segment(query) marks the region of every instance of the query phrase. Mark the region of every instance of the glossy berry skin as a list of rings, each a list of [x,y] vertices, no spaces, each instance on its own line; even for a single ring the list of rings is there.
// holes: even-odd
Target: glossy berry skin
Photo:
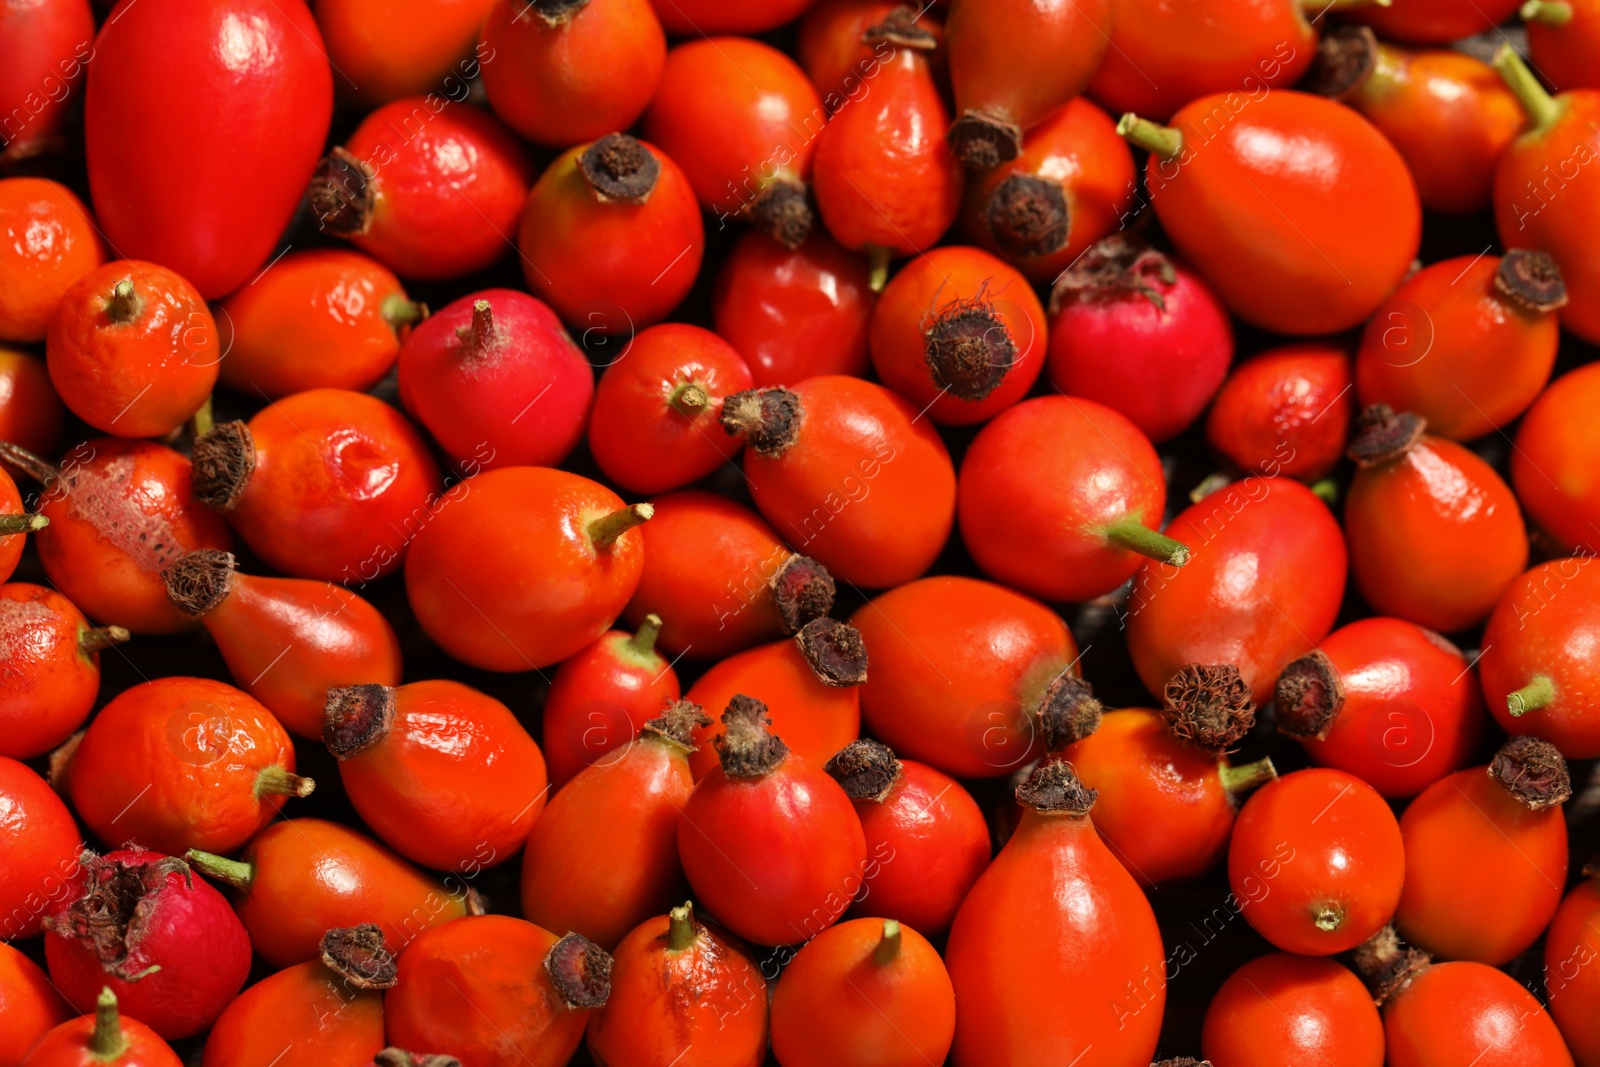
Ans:
[[[1600,940],[1595,933],[1600,927],[1600,891],[1593,877],[1587,877],[1566,896],[1546,931],[1544,951],[1545,977],[1550,1012],[1580,1067],[1591,1067],[1600,1061],[1600,1031],[1593,1013],[1584,1010],[1596,992],[1594,967],[1590,966],[1600,954]]]
[[[1251,960],[1232,973],[1215,994],[1206,1013],[1201,1040],[1202,1053],[1211,1061],[1247,1067],[1270,1067],[1288,1057],[1314,1062],[1321,1060],[1350,1067],[1384,1067],[1384,1034],[1382,1020],[1366,989],[1355,975],[1334,960],[1274,953]]]
[[[784,945],[808,939],[838,920],[861,888],[869,862],[863,832],[847,795],[819,766],[780,747],[776,765],[753,776],[732,776],[720,765],[699,781],[682,811],[677,833],[679,854],[693,894],[735,934],[758,945]]]
[[[67,895],[67,885],[74,875],[82,843],[69,809],[42,778],[23,763],[0,756],[0,805],[6,813],[0,832],[8,862],[0,873],[0,936],[9,941],[38,935],[45,915]],[[0,1019],[4,1018],[5,991],[0,988]]]
[[[975,244],[1009,261],[1031,281],[1042,285],[1054,281],[1088,246],[1118,229],[1132,203],[1135,175],[1132,153],[1105,112],[1084,98],[1075,98],[1025,134],[1020,156],[970,178],[961,215],[961,231]]]
[[[563,148],[630,128],[646,109],[659,83],[666,53],[665,36],[648,0],[592,0],[588,4],[526,9],[513,0],[496,0],[483,29],[482,44],[493,51],[495,61],[483,63],[482,82],[495,113],[522,136],[545,147]]]
[[[1406,882],[1395,918],[1396,928],[1407,942],[1446,959],[1471,960],[1497,967],[1508,963],[1530,947],[1544,931],[1560,905],[1568,867],[1567,831],[1560,802],[1534,812],[1482,766],[1455,772],[1431,786],[1407,806],[1400,823],[1406,851]]]
[[[1085,271],[1068,270],[1057,283],[1052,296],[1047,370],[1055,391],[1103,404],[1127,417],[1153,441],[1165,441],[1193,423],[1221,385],[1233,355],[1234,339],[1227,312],[1206,282],[1187,265],[1118,235],[1094,247],[1077,262]],[[1108,349],[1122,354],[1116,361],[1102,358]],[[1096,269],[1103,254],[1109,275]]]
[[[882,292],[873,313],[870,330],[871,359],[878,378],[939,425],[969,425],[984,422],[1017,403],[1029,391],[1043,366],[1046,344],[1045,312],[1024,276],[987,252],[975,248],[951,246],[935,249],[907,264]],[[972,354],[963,350],[975,340],[982,352],[973,366]]]
[[[553,979],[549,967],[539,964],[559,942],[556,934],[509,916],[488,915],[467,918],[426,931],[417,937],[398,960],[398,984],[385,995],[385,1019],[388,1042],[401,1048],[447,1048],[475,1067],[559,1067],[569,1061],[581,1041],[592,1008],[604,1002],[608,989],[604,975],[587,972],[585,1003],[573,1005]]]
[[[715,330],[744,357],[755,386],[792,385],[807,378],[825,375],[861,376],[867,367],[868,325],[874,304],[865,260],[839,246],[821,227],[815,227],[801,247],[791,250],[761,232],[747,232],[740,237],[718,276],[711,301]]]
[[[218,366],[222,383],[236,390],[275,399],[319,387],[367,391],[387,374],[399,356],[402,335],[426,314],[426,308],[409,300],[399,279],[390,270],[365,255],[345,249],[313,249],[285,254],[253,284],[236,292],[218,306],[217,317],[222,349],[227,353]]]
[[[882,794],[857,796],[848,780],[841,782],[852,795],[870,856],[886,857],[867,884],[866,895],[851,908],[856,918],[877,914],[893,914],[908,927],[938,936],[946,932],[967,892],[991,860],[989,829],[975,800],[959,782],[928,765],[900,759],[898,775]],[[837,777],[836,764],[827,767]]]
[[[1496,287],[1503,260],[1498,256],[1452,258],[1428,266],[1406,281],[1378,310],[1365,330],[1355,363],[1356,392],[1361,405],[1380,403],[1425,417],[1431,432],[1453,440],[1468,441],[1500,428],[1520,415],[1542,392],[1554,367],[1559,337],[1558,317],[1552,312],[1528,309]]]
[[[391,624],[372,604],[344,586],[330,582],[240,574],[215,554],[208,553],[199,569],[214,572],[206,602],[188,606],[202,609],[198,618],[215,643],[237,685],[263,704],[284,727],[301,738],[321,739],[328,689],[364,682],[396,686],[402,674],[400,643]],[[175,564],[169,575],[197,565],[192,555],[188,564]]]
[[[577,931],[610,951],[638,924],[668,907],[684,891],[684,879],[677,852],[677,822],[695,784],[688,761],[694,746],[684,743],[696,713],[691,707],[683,729],[667,727],[657,718],[622,746],[586,767],[556,793],[531,830],[522,862],[521,900],[524,917],[544,927]]]
[[[362,1064],[384,1048],[382,993],[379,988],[364,988],[369,979],[361,970],[343,971],[332,969],[319,959],[281,969],[242,991],[221,1015],[206,1038],[202,1067],[271,1067],[274,1057],[306,1057],[306,1062]]]
[[[1592,568],[1593,556],[1557,559],[1534,566],[1512,583],[1486,623],[1479,665],[1484,694],[1490,710],[1501,727],[1513,735],[1527,734],[1553,742],[1567,759],[1587,759],[1600,755],[1600,706],[1590,650],[1600,633],[1600,573]],[[1514,708],[1511,701],[1512,694],[1519,694]]]
[[[1370,65],[1357,84],[1339,95],[1370,121],[1398,148],[1415,180],[1422,205],[1428,210],[1453,215],[1470,214],[1488,208],[1496,165],[1503,150],[1517,134],[1524,120],[1520,107],[1494,70],[1477,58],[1452,50],[1412,51],[1380,42],[1371,51]],[[1335,40],[1348,39],[1336,33]]]
[[[957,121],[950,134],[950,142],[967,166],[988,167],[1015,157],[1021,135],[1083,91],[1108,48],[1112,12],[1109,0],[1080,3],[1061,0],[953,0],[946,23],[948,58]],[[970,119],[979,118],[988,129],[969,137],[965,128]]]
[[[1485,720],[1482,695],[1469,662],[1461,650],[1434,632],[1400,619],[1377,617],[1359,620],[1330,633],[1309,656],[1296,662],[1282,674],[1276,693],[1279,731],[1298,739],[1313,762],[1355,774],[1389,798],[1410,798],[1469,762],[1483,733]],[[1310,664],[1312,677],[1336,679],[1338,697],[1295,701],[1297,668]],[[1332,709],[1331,722],[1319,723],[1322,713]]]
[[[1600,341],[1600,258],[1577,236],[1600,222],[1595,168],[1583,165],[1600,157],[1600,91],[1577,89],[1551,98],[1513,54],[1496,60],[1503,77],[1508,78],[1528,114],[1528,123],[1501,155],[1494,177],[1493,203],[1498,234],[1504,247],[1536,249],[1550,253],[1560,266],[1570,300],[1561,311],[1562,326],[1591,344]],[[1555,181],[1565,183],[1564,195],[1552,195]]]
[[[664,654],[714,662],[779,637],[785,631],[773,600],[772,582],[792,554],[758,513],[726,497],[698,490],[684,490],[654,499],[654,517],[640,529],[645,558],[638,584],[623,616],[630,627],[638,628],[650,613],[658,614],[663,621],[657,644]]]
[[[1588,416],[1600,398],[1600,367],[1590,365],[1577,368],[1556,380],[1533,404],[1519,426],[1510,460],[1512,482],[1518,499],[1530,517],[1562,550],[1590,555],[1600,539],[1594,528],[1600,525],[1600,477],[1589,458],[1600,453],[1600,422]]]
[[[1216,394],[1204,430],[1211,449],[1243,471],[1273,477],[1283,474],[1310,483],[1329,474],[1342,458],[1354,410],[1350,351],[1343,343],[1308,341],[1269,349],[1236,366]]]
[[[98,1049],[100,1024],[98,1013],[80,1017],[58,1025],[40,1039],[20,1062],[23,1067],[98,1067],[109,1062],[121,1067],[181,1067],[182,1061],[155,1031],[136,1019],[111,1015],[116,1021],[115,1029],[122,1048],[110,1061]],[[117,998],[111,997],[110,1004],[115,1006]]]
[[[759,694],[770,715],[773,732],[784,738],[789,749],[819,768],[835,753],[860,736],[860,686],[830,684],[810,663],[793,638],[762,645],[730,656],[709,669],[691,687],[686,698],[707,709],[725,708],[736,694]],[[717,720],[695,731],[697,750],[689,758],[696,780],[704,779],[719,764],[714,739],[724,734],[722,722]]]
[[[1161,521],[1167,489],[1160,462],[1149,440],[1131,422],[1107,406],[1067,396],[1046,396],[1025,401],[996,418],[972,443],[964,459],[959,486],[958,507],[962,537],[980,568],[989,576],[1022,591],[1052,601],[1085,601],[1109,592],[1135,574],[1145,557],[1182,549],[1145,543]]]
[[[99,437],[80,444],[61,460],[60,476],[43,496],[39,511],[51,524],[34,536],[41,562],[52,585],[97,622],[121,625],[138,634],[170,633],[192,628],[195,624],[171,603],[159,574],[186,552],[204,548],[229,550],[234,542],[226,522],[192,498],[190,461],[177,451],[151,442]]]
[[[866,588],[889,588],[918,577],[930,567],[944,547],[954,520],[956,483],[948,452],[931,423],[918,420],[916,408],[880,385],[849,377],[827,376],[805,380],[792,388],[803,413],[794,443],[777,454],[767,454],[754,445],[746,448],[743,468],[758,510],[793,548],[822,562],[836,578]]]
[[[1468,8],[1464,8],[1447,0],[1408,0],[1392,8],[1377,7],[1357,8],[1347,13],[1350,19],[1369,25],[1383,37],[1417,43],[1447,44],[1477,33],[1488,31],[1508,19],[1519,8],[1515,0],[1493,0]]]
[[[676,323],[665,323],[645,329],[633,338],[626,355],[606,369],[598,386],[588,438],[591,453],[607,478],[630,491],[648,495],[679,488],[713,473],[737,453],[742,443],[723,428],[719,420],[722,398],[753,387],[752,376],[740,355],[717,335],[700,327]]]
[[[1237,667],[1258,705],[1268,700],[1279,671],[1331,630],[1345,592],[1346,548],[1338,525],[1322,501],[1297,482],[1252,477],[1223,488],[1184,510],[1167,526],[1166,534],[1191,548],[1190,562],[1179,568],[1154,560],[1146,562],[1135,576],[1127,626],[1130,653],[1141,680],[1152,693],[1160,693],[1171,676],[1186,663],[1231,664]],[[1232,579],[1247,566],[1254,579],[1246,586]]]
[[[912,1067],[945,1061],[955,1031],[955,997],[949,974],[934,947],[910,925],[878,918],[859,918],[831,927],[806,943],[784,970],[774,991],[772,1009],[772,1052],[785,1067],[831,1067],[838,1064],[869,1063],[886,1067]]]
[[[179,427],[209,398],[222,356],[214,319],[199,293],[184,278],[154,263],[118,259],[84,274],[64,294],[51,322],[45,354],[53,385],[68,408],[98,431],[131,438],[162,436]]]
[[[248,446],[253,452],[253,468],[226,513],[228,521],[253,552],[275,570],[297,577],[363,583],[398,570],[419,527],[428,521],[440,481],[438,468],[420,434],[398,411],[374,397],[344,390],[318,389],[283,398],[256,414],[247,424]],[[212,471],[202,459],[195,467],[197,489],[212,482]],[[231,484],[204,498],[235,495]]]
[[[0,284],[0,341],[33,343],[44,339],[53,314],[64,293],[79,279],[101,265],[104,259],[101,243],[87,209],[68,187],[47,179],[18,177],[0,180]],[[72,4],[29,5],[35,13],[47,7],[68,7]],[[0,42],[10,41],[8,28],[0,25]],[[3,17],[10,19],[23,10],[11,6]],[[0,63],[8,77],[13,69],[10,64]],[[7,43],[0,43],[0,52],[7,50]],[[92,39],[92,29],[83,39]]]
[[[327,137],[333,107],[333,76],[311,11],[296,4],[283,9],[270,0],[249,0],[197,7],[182,0],[130,5],[96,37],[87,80],[84,123],[90,187],[98,221],[110,245],[126,256],[160,263],[186,278],[208,300],[224,296],[252,278],[269,256],[295,210]],[[128,123],[130,114],[145,116],[145,121]],[[190,62],[172,62],[174,55],[192,57]],[[248,58],[239,56],[245,39]]]
[[[400,347],[399,386],[403,405],[467,475],[508,466],[554,466],[561,463],[583,437],[594,395],[593,371],[551,307],[523,292],[490,288],[453,301],[412,332]]]
[[[800,16],[816,0],[758,0],[732,5],[716,0],[650,0],[667,31],[675,35],[688,36],[716,33],[756,34],[778,27]]]
[[[1388,1067],[1441,1067],[1477,1061],[1476,1067],[1572,1067],[1573,1059],[1553,1021],[1536,998],[1508,974],[1472,961],[1434,963],[1417,975],[1383,1008]]]
[[[262,704],[236,688],[209,679],[165,677],[129,688],[102,708],[69,758],[64,789],[84,823],[102,841],[132,840],[175,856],[191,847],[224,854],[237,850],[277,815],[287,796],[307,796],[314,783],[294,775],[295,755],[289,736]]]
[[[1400,829],[1386,802],[1371,786],[1342,771],[1314,768],[1291,773],[1261,787],[1242,807],[1229,847],[1228,877],[1235,898],[1249,924],[1281,950],[1309,956],[1328,956],[1360,945],[1390,921],[1400,897],[1407,862]]]
[[[24,1055],[39,1038],[70,1017],[70,1010],[51,985],[45,972],[21,951],[6,943],[0,943],[0,1026],[12,1040],[12,1047],[0,1053],[0,1067],[20,1067]]]
[[[480,63],[494,60],[492,48],[477,48],[479,32],[494,0],[449,0],[395,11],[382,0],[320,0],[314,12],[328,52],[329,63],[349,79],[336,79],[339,95],[368,107],[436,90],[454,102],[462,102],[467,92],[466,80],[478,74]]]
[[[813,167],[813,188],[821,218],[831,235],[847,249],[872,252],[885,269],[890,255],[912,255],[934,245],[958,216],[964,180],[962,170],[939,133],[949,124],[949,115],[933,77],[925,50],[933,46],[934,38],[925,32],[897,46],[873,79],[871,91],[843,104],[818,135]],[[875,270],[874,288],[881,288],[881,272]]]
[[[99,651],[126,635],[95,630],[71,602],[52,589],[21,582],[0,585],[0,677],[4,682],[0,705],[0,756],[25,760],[49,752],[83,724],[98,695],[100,679]]]
[[[1520,509],[1510,489],[1489,464],[1464,447],[1445,438],[1423,435],[1409,451],[1356,472],[1345,501],[1345,532],[1349,542],[1351,570],[1359,591],[1374,609],[1446,633],[1462,630],[1483,620],[1527,564],[1528,544]]]
[[[1341,104],[1285,89],[1252,100],[1235,93],[1203,97],[1178,110],[1171,124],[1183,137],[1182,147],[1165,146],[1151,155],[1146,171],[1152,205],[1179,253],[1211,283],[1230,310],[1251,324],[1290,335],[1316,335],[1341,331],[1363,323],[1404,278],[1418,249],[1422,217],[1415,187],[1400,155],[1371,124]],[[1214,108],[1233,116],[1213,140]],[[1252,182],[1262,197],[1240,197],[1236,190]]]
[[[1098,792],[1096,828],[1128,871],[1143,886],[1155,886],[1199,877],[1213,868],[1224,856],[1243,796],[1236,796],[1224,774],[1234,773],[1223,758],[1177,740],[1156,710],[1130,707],[1106,713],[1093,733],[1064,747],[1054,754],[1072,765],[1085,785]]]
[[[257,952],[275,969],[317,960],[321,937],[328,929],[370,922],[380,925],[388,949],[398,954],[423,930],[479,911],[478,903],[455,878],[443,883],[415,867],[373,839],[342,824],[311,818],[275,821],[254,837],[236,860],[194,852],[187,854],[190,865],[209,879],[234,887],[234,907]]]
[[[1166,994],[1165,967],[1160,931],[1144,894],[1097,834],[1086,808],[1094,802],[1066,769],[1074,810],[1041,810],[1026,799],[1016,830],[968,895],[957,916],[945,950],[945,961],[954,984],[957,1010],[953,1063],[961,1067],[1020,1067],[1029,1063],[1078,1061],[1084,1067],[1098,1067],[1149,1062],[1156,1046]],[[1102,993],[1082,1002],[1062,1000],[1054,991],[1070,980]],[[1059,778],[1064,765],[1055,764],[1034,772],[1033,782],[1047,774]],[[1031,903],[1050,900],[1051,907],[1037,910]]]
[[[901,756],[926,763],[955,777],[995,777],[1021,768],[1045,749],[1038,715],[1052,681],[1073,674],[1079,651],[1063,619],[1039,602],[999,585],[966,577],[936,576],[907,584],[876,597],[851,617],[870,653],[869,678],[861,688],[862,710],[868,731]]]
[[[657,627],[646,621],[637,634],[613,629],[563,662],[552,677],[542,710],[542,747],[553,788],[559,789],[582,770],[620,746],[629,744],[643,724],[681,696],[680,681],[669,660],[653,647]]]
[[[609,630],[639,583],[643,552],[640,534],[628,528],[608,541],[595,524],[623,512],[642,522],[642,511],[627,512],[621,499],[600,484],[568,472],[532,467],[513,467],[482,474],[464,483],[414,539],[405,569],[408,600],[422,628],[452,656],[474,666],[501,671],[520,671],[552,665],[579,651]],[[521,576],[515,583],[505,581],[508,574]]]
[[[55,392],[43,359],[0,343],[0,439],[39,455],[53,454],[60,439],[65,408]]]
[[[636,927],[616,949],[607,1004],[589,1020],[588,1049],[594,1063],[648,1067],[667,1067],[675,1061],[683,1067],[759,1067],[765,1060],[767,1041],[767,990],[763,974],[731,940],[696,920],[689,904],[663,915],[649,918]]]
[[[482,110],[432,95],[395,101],[370,113],[347,141],[324,162],[311,186],[311,205],[321,227],[343,238],[407,279],[448,279],[487,268],[509,252],[509,241],[531,179],[531,169],[521,144],[494,116]]]
[[[693,190],[683,171],[660,148],[620,135],[591,144],[579,145],[557,158],[534,185],[523,208],[517,242],[528,287],[553,307],[574,328],[623,335],[667,318],[693,286],[704,250],[704,226]],[[627,197],[606,194],[590,179],[594,167],[604,165],[608,144],[622,144],[627,155],[619,166],[659,171],[651,178],[640,178],[638,188]]]
[[[1110,46],[1089,83],[1088,94],[1114,114],[1130,112],[1163,121],[1188,102],[1209,94],[1234,91],[1253,95],[1295,83],[1315,57],[1317,32],[1307,18],[1317,12],[1289,0],[1253,0],[1219,11],[1200,0],[1161,3],[1150,0],[1111,0]]]
[[[1530,17],[1524,17],[1530,58],[1534,66],[1549,83],[1559,90],[1582,88],[1600,88],[1593,61],[1600,48],[1600,8],[1591,0],[1573,0],[1565,13],[1549,4],[1539,5]]]
[[[520,848],[544,805],[548,790],[544,762],[538,746],[503,703],[453,680],[417,681],[395,688],[367,685],[330,691],[324,740],[338,761],[340,778],[357,813],[385,843],[415,862],[432,869],[472,872],[507,860]]]
[[[155,1033],[168,1040],[191,1036],[211,1026],[245,982],[250,966],[250,940],[221,893],[179,861],[150,851],[131,849],[96,857],[87,853],[74,878],[71,894],[60,902],[49,917],[45,948],[51,981],[77,1011],[91,1010],[102,989],[110,987],[125,1014],[145,1022]],[[107,958],[100,956],[88,917],[98,915],[116,917],[117,929],[99,931]]]
[[[644,120],[644,134],[682,167],[701,206],[721,223],[743,214],[784,242],[799,245],[810,228],[810,210],[798,204],[786,212],[778,212],[774,192],[803,198],[818,135],[827,118],[816,89],[793,59],[769,45],[743,37],[707,38],[697,27],[694,38],[674,47],[668,54],[659,86]]]
[[[88,0],[46,0],[36,3],[9,6],[0,17],[0,111],[10,118],[0,159],[11,164],[60,147],[61,135],[73,108],[67,102],[80,88],[85,61],[92,58],[96,24]]]

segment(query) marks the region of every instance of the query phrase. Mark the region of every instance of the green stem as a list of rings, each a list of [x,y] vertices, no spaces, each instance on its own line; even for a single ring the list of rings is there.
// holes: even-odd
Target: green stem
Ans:
[[[130,632],[122,626],[113,626],[103,627],[85,627],[80,630],[78,643],[80,652],[85,655],[91,655],[127,641],[131,638]]]
[[[1329,505],[1335,504],[1339,497],[1339,486],[1333,478],[1324,478],[1315,483],[1310,487],[1313,494]]]
[[[674,389],[669,399],[669,405],[685,417],[693,419],[710,404],[710,398],[704,388],[696,382],[680,382]]]
[[[887,247],[876,245],[868,245],[866,250],[868,254],[869,264],[869,287],[874,293],[881,292],[887,283],[891,257],[891,252]]]
[[[89,1052],[98,1059],[111,1060],[119,1057],[127,1050],[127,1042],[120,1024],[120,1014],[116,996],[109,987],[103,987],[97,1000],[93,1032],[89,1045]]]
[[[1178,155],[1183,149],[1183,134],[1177,129],[1160,125],[1130,112],[1123,114],[1117,125],[1116,132],[1133,144],[1165,159],[1170,159]]]
[[[256,780],[254,791],[258,798],[271,795],[292,796],[304,798],[312,793],[315,787],[315,780],[297,775],[276,764],[271,764],[261,770]]]
[[[596,550],[607,550],[624,533],[650,519],[653,515],[653,506],[647,503],[643,503],[629,506],[596,519],[588,524],[587,531]]]
[[[1541,674],[1535,676],[1529,683],[1507,696],[1507,708],[1512,716],[1519,717],[1528,712],[1540,709],[1548,705],[1555,699],[1556,693],[1553,681],[1549,676]]]
[[[208,877],[241,890],[247,890],[251,884],[254,872],[252,863],[231,859],[196,849],[191,849],[185,853],[184,859],[193,868]]]
[[[395,293],[386,298],[381,305],[380,314],[391,327],[396,329],[404,325],[413,325],[428,317],[427,305],[409,300],[403,293]]]
[[[139,300],[130,279],[122,279],[115,284],[112,295],[107,305],[107,313],[113,321],[122,324],[130,323],[136,316],[139,308]]]
[[[1223,761],[1219,761],[1218,770],[1225,791],[1237,802],[1250,792],[1279,776],[1269,756],[1246,764],[1235,766]]]
[[[1573,16],[1572,5],[1566,0],[1527,0],[1518,11],[1523,22],[1532,22],[1551,27],[1561,27],[1570,22]]]
[[[1188,546],[1146,526],[1135,518],[1129,517],[1103,528],[1104,535],[1109,542],[1152,559],[1181,567],[1188,562],[1191,552]]]
[[[648,656],[653,653],[656,641],[663,625],[663,621],[659,615],[650,612],[645,618],[634,635],[628,642],[629,649],[641,656]]]
[[[1502,46],[1493,59],[1493,65],[1513,94],[1521,104],[1534,130],[1544,130],[1554,124],[1564,110],[1563,104],[1548,92],[1514,49],[1508,44]]]
[[[191,417],[189,421],[189,432],[192,440],[198,438],[209,432],[213,427],[214,423],[213,414],[213,401],[211,395],[207,397],[203,404]]]
[[[896,920],[888,919],[883,922],[882,938],[873,951],[873,962],[879,966],[886,966],[891,963],[898,957],[902,942],[901,926]]]
[[[694,917],[692,901],[686,903],[669,911],[669,927],[667,937],[667,948],[671,951],[681,951],[692,945],[699,935],[699,927]]]
[[[43,529],[49,525],[49,519],[42,515],[27,513],[0,514],[0,536],[28,533]]]

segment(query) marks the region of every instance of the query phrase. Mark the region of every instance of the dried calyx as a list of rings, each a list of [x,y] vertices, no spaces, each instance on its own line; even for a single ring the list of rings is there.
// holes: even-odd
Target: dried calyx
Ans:
[[[1403,456],[1419,442],[1426,430],[1426,420],[1421,416],[1411,413],[1397,413],[1386,404],[1374,404],[1365,408],[1362,412],[1356,433],[1347,449],[1347,456],[1361,468],[1369,468]]]
[[[589,4],[590,0],[529,0],[528,6],[547,26],[556,27],[564,25]]]
[[[396,984],[396,957],[386,948],[382,929],[376,924],[368,923],[352,927],[329,929],[319,941],[319,952],[322,963],[346,980],[349,985],[357,989],[378,990],[390,988]]]
[[[1256,706],[1249,687],[1243,680],[1237,668],[1230,664],[1189,664],[1179,669],[1164,687],[1161,715],[1172,734],[1181,741],[1219,757],[1243,739],[1254,725]]]
[[[790,179],[780,178],[767,183],[748,205],[746,212],[754,226],[790,250],[798,249],[806,240],[815,222],[814,214],[809,202],[805,183]]]
[[[136,981],[153,970],[133,956],[133,950],[144,938],[154,910],[154,899],[165,887],[169,874],[181,874],[187,884],[192,884],[192,870],[181,860],[171,857],[135,862],[98,856],[87,850],[78,859],[84,880],[82,893],[61,914],[45,917],[44,925],[63,938],[87,942],[107,973],[125,981]]]
[[[330,753],[342,762],[370,748],[384,738],[392,727],[395,714],[395,689],[379,684],[365,684],[355,686],[330,689],[325,707],[323,740]]]
[[[588,1009],[602,1007],[609,997],[612,957],[593,942],[577,933],[568,933],[552,946],[544,958],[543,966],[554,987],[570,1007],[576,1009]]]
[[[1129,293],[1137,293],[1151,302],[1158,310],[1165,311],[1164,295],[1157,282],[1169,286],[1177,282],[1176,272],[1169,258],[1142,238],[1129,233],[1117,233],[1096,242],[1058,278],[1052,290],[1050,311],[1056,312],[1069,301],[1096,301],[1120,298]]]
[[[460,1061],[453,1056],[430,1054],[417,1054],[393,1047],[384,1049],[374,1056],[374,1067],[462,1067]]]
[[[789,749],[783,741],[768,731],[771,721],[766,703],[743,694],[735,694],[721,717],[725,732],[712,739],[723,770],[729,778],[758,778],[777,768],[788,755]]]
[[[986,169],[1017,158],[1022,149],[1022,130],[1018,125],[979,109],[967,109],[952,125],[947,135],[948,144],[958,159],[968,167]]]
[[[1099,728],[1104,708],[1094,696],[1092,686],[1084,679],[1063,672],[1047,687],[1038,709],[1039,726],[1046,752],[1053,752],[1093,734]]]
[[[1391,923],[1353,951],[1352,962],[1356,970],[1371,991],[1375,1004],[1380,1006],[1406,986],[1414,976],[1431,964],[1431,958],[1428,953],[1404,944]]]
[[[1512,248],[1503,256],[1496,273],[1494,283],[1496,291],[1517,307],[1536,314],[1544,314],[1565,306],[1568,301],[1568,294],[1558,263],[1548,252]]]
[[[973,297],[953,300],[938,310],[923,325],[925,361],[935,384],[959,399],[977,401],[986,398],[999,386],[1018,358],[1017,347],[1005,322],[999,315],[989,294],[987,279]]]
[[[999,183],[984,204],[984,224],[995,243],[1010,259],[1047,256],[1066,246],[1070,229],[1070,210],[1061,183],[1025,173],[1013,173]]]
[[[852,800],[882,803],[902,776],[902,765],[888,746],[872,739],[859,739],[848,744],[825,763],[824,770],[835,779]]]
[[[1190,1057],[1179,1057],[1160,1061],[1154,1061],[1150,1067],[1213,1067],[1210,1060],[1200,1060]]]
[[[829,615],[836,597],[836,585],[827,568],[815,559],[796,553],[790,555],[778,569],[768,584],[772,603],[777,613],[784,634],[794,634],[811,621]]]
[[[252,437],[246,423],[235,420],[217,425],[194,441],[191,483],[194,498],[213,511],[227,512],[235,507],[247,487],[254,472],[256,455]]]
[[[774,458],[780,456],[796,442],[803,416],[799,395],[783,387],[764,387],[735,393],[725,398],[720,419],[722,425],[729,434],[743,438],[748,447],[761,455]]]
[[[1019,803],[1037,813],[1081,817],[1089,814],[1097,797],[1097,791],[1084,785],[1069,762],[1057,760],[1040,764],[1016,790],[1016,798]]]
[[[889,12],[882,21],[864,31],[861,38],[862,43],[870,46],[882,42],[887,42],[897,47],[923,51],[932,51],[937,48],[938,40],[933,33],[918,24],[920,13],[919,8],[902,4]]]
[[[1379,44],[1372,29],[1367,26],[1336,26],[1323,35],[1308,76],[1308,91],[1340,101],[1346,100],[1358,93],[1377,66]]]
[[[866,682],[868,664],[865,646],[860,632],[850,624],[825,617],[807,622],[795,636],[795,641],[818,680],[828,686],[845,688]]]
[[[1495,754],[1486,772],[1531,811],[1541,811],[1564,803],[1571,795],[1571,780],[1565,760],[1553,744],[1531,736],[1516,736],[1507,741]]]
[[[376,195],[373,183],[374,174],[360,159],[341,146],[337,146],[321,161],[308,189],[309,205],[321,229],[336,236],[348,237],[366,234],[371,227]]]
[[[201,616],[216,608],[229,594],[236,560],[231,553],[213,549],[202,549],[184,555],[160,574],[169,597],[176,606],[190,616]]]
[[[1298,741],[1325,740],[1344,703],[1345,691],[1341,674],[1326,655],[1318,649],[1286,665],[1276,682],[1273,701],[1277,731]]]
[[[579,160],[579,170],[590,187],[601,201],[634,204],[643,204],[653,191],[659,178],[661,166],[655,155],[638,140],[625,134],[614,133],[597,140],[584,151]]]
[[[642,732],[648,733],[672,742],[690,751],[695,751],[694,734],[697,729],[711,725],[712,721],[701,706],[691,701],[681,699],[667,705],[657,717],[645,722],[641,728]]]

